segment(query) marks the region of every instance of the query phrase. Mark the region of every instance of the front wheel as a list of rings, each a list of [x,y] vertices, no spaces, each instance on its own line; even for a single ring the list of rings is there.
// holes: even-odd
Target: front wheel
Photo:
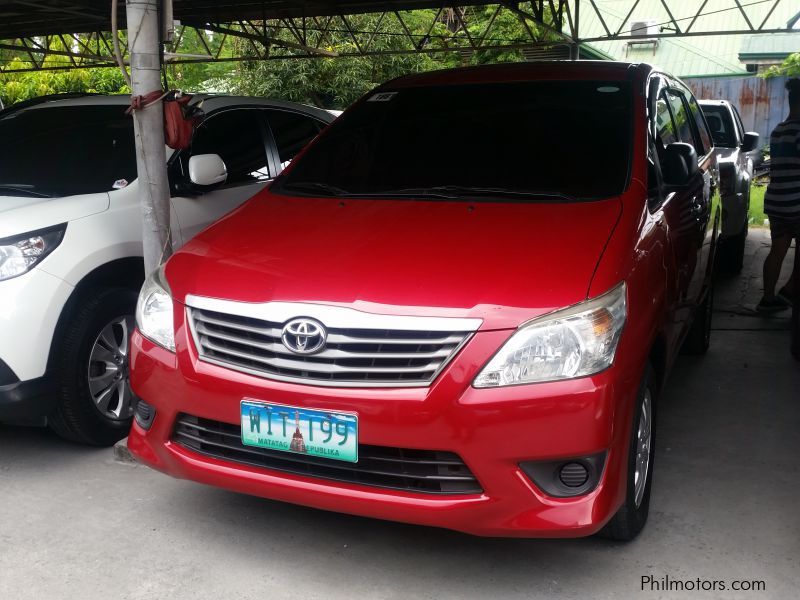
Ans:
[[[744,231],[737,235],[720,241],[719,252],[717,259],[717,265],[722,273],[731,276],[739,274],[743,268],[747,234],[748,233],[747,224],[745,224]]]
[[[128,371],[129,338],[134,326],[134,314],[137,296],[135,291],[123,289],[106,289],[95,291],[85,297],[70,319],[61,340],[56,342],[56,375],[58,379],[58,404],[48,419],[49,426],[61,436],[71,441],[102,446],[111,445],[128,434],[132,420],[132,399]]]
[[[602,530],[597,534],[601,537],[621,541],[629,541],[635,538],[645,526],[648,516],[653,472],[657,383],[652,368],[648,365],[641,385],[637,395],[636,406],[628,450],[626,495],[624,503]]]

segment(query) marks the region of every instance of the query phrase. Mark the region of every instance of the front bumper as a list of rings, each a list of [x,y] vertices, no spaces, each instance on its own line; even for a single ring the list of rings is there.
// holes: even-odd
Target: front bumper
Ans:
[[[132,383],[135,393],[157,411],[148,431],[134,424],[127,444],[137,459],[170,475],[257,496],[356,515],[448,528],[484,536],[575,537],[595,534],[617,510],[624,498],[627,450],[632,412],[639,376],[617,365],[596,376],[569,381],[477,390],[469,385],[478,370],[509,335],[509,331],[489,331],[476,334],[430,388],[374,389],[323,388],[267,380],[199,361],[184,329],[178,329],[176,355],[156,346],[136,332],[132,338]],[[240,423],[239,404],[243,396],[288,405],[359,413],[359,443],[383,446],[456,452],[480,482],[482,493],[459,495],[410,492],[314,478],[212,458],[172,441],[176,418],[182,413],[232,424]],[[605,453],[605,464],[597,486],[586,495],[570,498],[549,497],[522,472],[519,462],[579,457]]]
[[[48,376],[25,381],[20,381],[13,376],[6,379],[0,378],[0,422],[20,423],[39,419],[49,414],[53,409],[55,405],[57,389],[55,380]],[[0,359],[0,374],[8,368]],[[8,374],[13,373],[8,369]]]
[[[15,278],[0,282],[0,357],[21,381],[35,380],[44,377],[57,323],[74,288],[63,280],[46,272],[38,266],[28,272]]]

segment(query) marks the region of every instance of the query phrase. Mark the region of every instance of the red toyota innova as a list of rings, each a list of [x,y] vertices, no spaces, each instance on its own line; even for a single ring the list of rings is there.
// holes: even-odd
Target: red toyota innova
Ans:
[[[712,303],[711,268],[720,216],[717,172],[709,131],[694,97],[680,81],[647,65],[604,62],[555,62],[467,68],[415,75],[393,80],[365,96],[318,136],[268,188],[203,232],[148,278],[141,292],[132,344],[132,386],[139,400],[128,447],[142,462],[171,475],[258,496],[336,511],[495,536],[582,536],[598,533],[627,541],[641,530],[648,515],[659,392],[679,348],[699,354],[708,347]]]

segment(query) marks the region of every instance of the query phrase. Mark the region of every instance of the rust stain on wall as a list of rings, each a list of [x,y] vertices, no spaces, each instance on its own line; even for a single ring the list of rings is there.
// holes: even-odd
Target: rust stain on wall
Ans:
[[[739,95],[739,103],[740,107],[743,106],[754,104],[755,96],[751,87],[747,84],[742,86]]]

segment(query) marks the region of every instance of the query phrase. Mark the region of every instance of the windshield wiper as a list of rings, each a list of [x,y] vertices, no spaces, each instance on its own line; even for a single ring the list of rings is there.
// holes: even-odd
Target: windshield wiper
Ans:
[[[351,194],[347,190],[328,184],[320,182],[306,181],[299,182],[290,182],[281,186],[280,189],[290,191],[311,192],[320,193],[331,196],[346,196]]]
[[[395,190],[371,192],[352,192],[326,183],[309,181],[307,182],[290,182],[279,187],[276,191],[293,191],[323,193],[326,195],[345,198],[393,198],[420,197],[454,199],[458,197],[453,195],[431,189],[422,188],[405,190]]]
[[[445,195],[450,198],[469,197],[519,197],[543,199],[556,199],[566,201],[574,201],[575,199],[559,192],[545,192],[511,189],[507,188],[451,185],[443,185],[430,187],[410,188],[380,192],[379,195],[401,194],[406,195],[413,195],[418,194],[427,195],[434,194]]]
[[[7,183],[0,183],[0,190],[6,190],[41,198],[49,198],[53,196],[35,190],[33,185],[27,184]]]

